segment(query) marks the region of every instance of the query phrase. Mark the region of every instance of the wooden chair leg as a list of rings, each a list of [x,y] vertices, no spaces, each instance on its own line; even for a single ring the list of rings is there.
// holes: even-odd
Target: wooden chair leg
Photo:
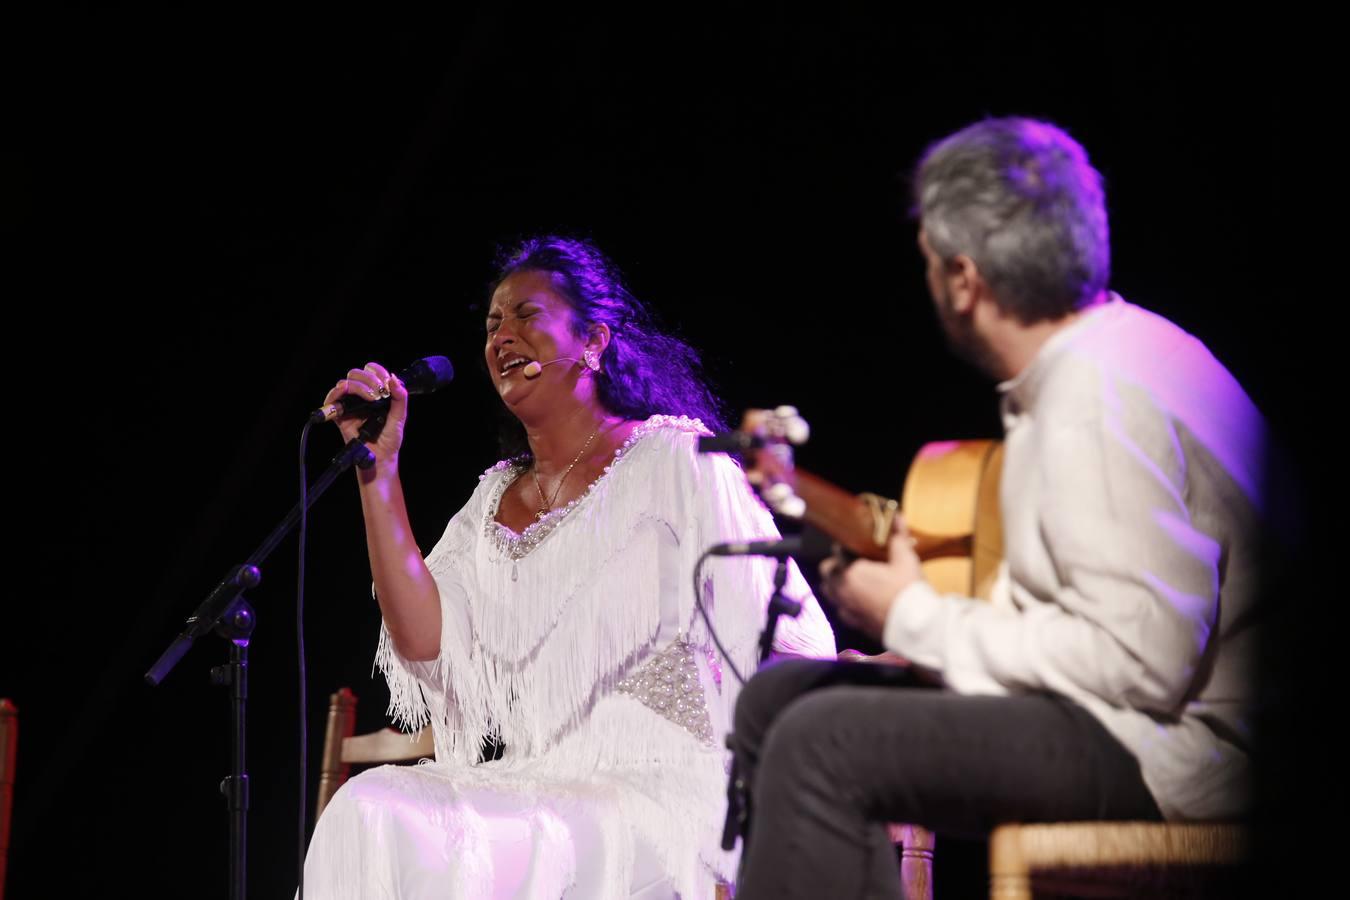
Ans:
[[[16,707],[9,699],[0,699],[0,900],[4,898],[8,848],[10,839],[12,805],[17,753],[18,725],[18,712]]]
[[[989,845],[990,900],[1032,900],[1030,870],[1021,848],[1020,835],[1016,826],[996,828],[990,838]]]
[[[933,862],[935,846],[935,836],[931,831],[917,826],[904,824],[893,824],[889,826],[892,842],[901,845],[900,874],[905,900],[933,900]]]
[[[341,748],[343,739],[352,736],[355,727],[357,698],[349,688],[343,687],[331,695],[328,715],[315,814],[316,822],[335,792],[346,780],[349,768],[341,759]]]

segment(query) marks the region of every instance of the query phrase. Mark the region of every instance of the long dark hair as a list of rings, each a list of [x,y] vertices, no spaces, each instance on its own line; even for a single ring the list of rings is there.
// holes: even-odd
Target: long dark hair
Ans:
[[[494,291],[507,277],[522,271],[548,272],[556,289],[574,311],[574,333],[583,338],[597,323],[608,326],[611,336],[599,371],[595,374],[598,399],[609,413],[638,421],[656,414],[684,415],[700,419],[712,432],[726,430],[722,407],[704,379],[699,352],[661,326],[654,313],[629,292],[616,265],[593,244],[581,239],[548,234],[529,238],[499,254]],[[503,451],[509,458],[529,453],[524,427],[508,413],[499,434]]]

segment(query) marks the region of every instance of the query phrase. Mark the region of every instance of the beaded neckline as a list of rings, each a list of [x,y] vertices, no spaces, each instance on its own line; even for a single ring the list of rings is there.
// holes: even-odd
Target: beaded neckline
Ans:
[[[518,560],[529,554],[575,509],[585,501],[622,461],[636,444],[649,434],[667,427],[702,434],[710,433],[699,419],[685,416],[654,415],[638,426],[615,452],[613,459],[579,496],[563,506],[553,509],[518,533],[508,526],[496,521],[501,499],[506,489],[528,469],[528,461],[523,457],[500,461],[481,475],[480,480],[499,472],[507,472],[494,487],[487,503],[484,521],[484,534],[498,550],[513,560]]]

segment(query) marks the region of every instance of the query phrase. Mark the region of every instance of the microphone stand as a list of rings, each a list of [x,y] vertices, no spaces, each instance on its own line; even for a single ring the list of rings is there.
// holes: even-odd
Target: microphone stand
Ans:
[[[186,621],[185,628],[164,651],[144,677],[151,686],[158,686],[188,651],[195,639],[213,631],[230,643],[229,663],[210,669],[211,684],[231,688],[231,724],[232,769],[219,786],[225,798],[230,821],[229,900],[244,900],[246,895],[247,813],[249,806],[249,782],[245,764],[245,732],[248,691],[248,646],[257,620],[253,609],[241,594],[261,582],[260,566],[300,520],[303,505],[298,502],[243,564],[234,567]],[[378,437],[386,418],[387,410],[364,422],[359,433],[331,460],[329,468],[306,493],[303,509],[308,509],[342,473],[354,465],[365,470],[375,463],[375,456],[364,444]]]
[[[726,740],[727,748],[733,751],[727,790],[727,809],[721,844],[723,851],[730,851],[734,849],[737,837],[748,837],[749,799],[747,787],[739,771],[738,758],[735,754],[734,734],[728,733]],[[774,577],[774,589],[768,605],[768,615],[759,642],[759,665],[763,664],[771,655],[775,632],[780,616],[786,614],[794,618],[801,613],[801,604],[785,596],[782,591],[788,577],[788,566],[787,557],[778,559]]]

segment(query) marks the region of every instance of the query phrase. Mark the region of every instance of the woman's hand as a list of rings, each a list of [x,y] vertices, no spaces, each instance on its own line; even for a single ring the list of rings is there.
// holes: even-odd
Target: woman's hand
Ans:
[[[377,474],[391,474],[397,471],[398,453],[402,443],[407,414],[407,389],[400,380],[379,363],[371,362],[361,369],[353,369],[328,392],[323,401],[324,406],[340,402],[345,395],[355,395],[373,403],[388,396],[390,403],[385,424],[378,438],[373,442],[367,442],[366,446],[375,454],[376,464],[372,470]],[[336,422],[346,443],[357,437],[364,419],[356,415],[349,417],[339,417]]]

